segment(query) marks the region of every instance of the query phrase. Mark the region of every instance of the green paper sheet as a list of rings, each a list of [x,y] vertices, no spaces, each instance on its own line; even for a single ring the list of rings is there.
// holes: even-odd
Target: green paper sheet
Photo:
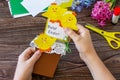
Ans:
[[[24,0],[10,0],[10,6],[12,15],[14,15],[25,14],[29,12],[21,5],[21,2]]]

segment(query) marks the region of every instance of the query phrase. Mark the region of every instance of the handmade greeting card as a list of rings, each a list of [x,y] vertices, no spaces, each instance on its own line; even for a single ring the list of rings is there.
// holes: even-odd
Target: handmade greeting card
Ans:
[[[31,46],[36,48],[40,50],[43,54],[36,64],[35,65],[33,72],[33,73],[45,76],[52,77],[53,77],[55,71],[58,63],[61,56],[61,55],[65,55],[68,51],[70,52],[68,37],[65,33],[64,30],[64,28],[69,28],[77,31],[78,29],[76,25],[77,23],[76,16],[75,18],[76,14],[74,12],[70,11],[68,11],[68,10],[61,7],[55,4],[53,4],[47,8],[49,9],[44,13],[41,15],[48,18],[46,24],[45,30],[44,33],[41,34],[34,39],[30,44]]]

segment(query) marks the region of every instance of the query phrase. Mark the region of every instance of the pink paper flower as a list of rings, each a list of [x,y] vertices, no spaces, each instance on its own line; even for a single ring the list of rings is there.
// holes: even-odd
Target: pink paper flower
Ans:
[[[104,26],[106,22],[107,21],[111,19],[112,17],[113,11],[110,10],[110,4],[102,1],[97,1],[96,5],[95,3],[93,10],[92,8],[92,15],[91,15],[93,19],[96,19],[97,20],[99,25],[102,26]]]

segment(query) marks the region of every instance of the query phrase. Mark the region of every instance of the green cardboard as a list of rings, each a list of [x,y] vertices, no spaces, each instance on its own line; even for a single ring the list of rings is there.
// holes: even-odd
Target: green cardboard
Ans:
[[[16,15],[29,13],[21,4],[21,2],[24,0],[10,0],[10,6],[12,15]]]

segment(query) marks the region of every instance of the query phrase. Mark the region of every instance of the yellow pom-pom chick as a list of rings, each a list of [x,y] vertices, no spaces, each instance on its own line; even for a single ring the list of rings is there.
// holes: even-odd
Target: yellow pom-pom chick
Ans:
[[[37,37],[36,39],[35,37],[34,44],[41,50],[39,51],[45,52],[46,51],[50,51],[51,50],[51,46],[55,43],[56,39],[56,38],[51,37],[43,33],[38,36]]]
[[[70,11],[68,11],[64,14],[63,15],[60,20],[61,22],[62,27],[65,28],[69,28],[74,30],[78,30],[77,24],[77,20],[75,16],[75,13]]]
[[[51,20],[56,21],[54,20],[59,20],[59,19],[63,13],[64,13],[68,10],[63,8],[62,8],[57,5],[56,4],[57,3],[52,4],[51,6],[49,6],[48,10],[44,13],[41,15],[48,18]]]

